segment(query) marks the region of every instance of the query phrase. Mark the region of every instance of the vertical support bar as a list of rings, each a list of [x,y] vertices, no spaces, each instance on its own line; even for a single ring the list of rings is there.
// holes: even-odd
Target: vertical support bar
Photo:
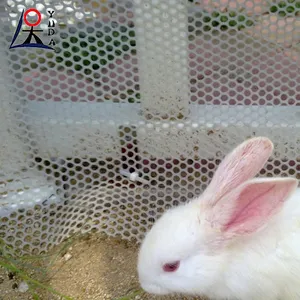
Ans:
[[[134,0],[135,6],[135,19],[137,42],[137,49],[141,96],[141,103],[145,119],[173,120],[186,118],[188,115],[189,93],[188,70],[188,14],[186,0],[169,0],[165,1],[157,0]]]

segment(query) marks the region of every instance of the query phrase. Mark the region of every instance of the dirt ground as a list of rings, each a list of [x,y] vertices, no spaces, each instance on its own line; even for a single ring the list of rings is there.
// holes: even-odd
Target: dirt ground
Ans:
[[[47,284],[64,295],[71,297],[75,300],[139,300],[176,300],[192,299],[195,300],[201,298],[190,298],[179,296],[158,297],[142,293],[134,293],[140,289],[136,272],[136,265],[138,249],[136,245],[125,241],[100,235],[87,235],[72,242],[71,246],[67,248],[60,254],[49,272],[50,278]],[[0,269],[0,300],[21,300],[34,299],[28,291],[23,293],[19,291],[20,281],[12,274]],[[47,300],[63,299],[40,291],[38,299]],[[52,250],[53,254],[57,253],[58,247]]]

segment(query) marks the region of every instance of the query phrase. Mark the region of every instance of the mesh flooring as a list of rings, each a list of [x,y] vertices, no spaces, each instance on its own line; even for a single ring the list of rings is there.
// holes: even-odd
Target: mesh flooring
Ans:
[[[270,137],[275,145],[275,153],[258,176],[293,176],[300,180],[300,72],[300,2],[296,0],[276,1],[224,1],[188,1],[172,0],[163,2],[154,0],[118,1],[103,0],[55,1],[10,0],[6,2],[6,12],[1,16],[1,73],[0,90],[2,96],[0,118],[1,152],[0,197],[0,237],[23,252],[44,252],[74,232],[103,231],[110,235],[140,241],[146,231],[165,210],[200,194],[205,189],[222,158],[235,146],[248,137],[262,135]],[[56,51],[30,48],[9,48],[22,12],[31,7],[37,8],[42,13],[39,36],[47,45],[53,37]],[[54,10],[55,34],[48,36],[49,12]],[[28,37],[23,31],[14,44],[21,43]],[[28,14],[28,20],[35,21],[37,16]]]

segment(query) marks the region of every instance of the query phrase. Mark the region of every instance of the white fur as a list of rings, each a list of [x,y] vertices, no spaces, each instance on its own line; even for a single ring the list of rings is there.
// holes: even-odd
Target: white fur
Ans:
[[[154,225],[146,237],[141,247],[138,260],[138,268],[139,278],[142,288],[151,293],[162,294],[178,293],[207,296],[212,299],[271,300],[295,300],[300,299],[300,189],[297,189],[284,204],[283,209],[268,222],[263,229],[249,235],[243,235],[227,243],[217,241],[222,239],[222,234],[208,225],[200,203],[204,201],[205,194],[201,197],[185,205],[174,208],[166,212]],[[167,273],[162,270],[163,264],[172,262],[180,259],[180,267],[175,273]]]
[[[251,238],[247,237],[242,238],[234,247],[229,247],[211,255],[205,251],[205,233],[199,230],[200,223],[195,214],[196,210],[194,201],[184,207],[180,206],[170,210],[159,219],[147,236],[140,251],[138,266],[141,285],[145,290],[156,294],[181,293],[199,295],[205,295],[213,299],[273,300],[295,300],[300,299],[300,189],[297,189],[296,193],[287,201],[283,210],[265,229],[255,234]],[[181,259],[181,265],[176,273],[164,273],[161,268],[163,263],[175,261]]]

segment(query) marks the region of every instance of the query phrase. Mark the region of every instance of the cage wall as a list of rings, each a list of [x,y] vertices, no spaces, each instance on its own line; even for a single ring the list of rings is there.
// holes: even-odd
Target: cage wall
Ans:
[[[276,146],[273,155],[258,176],[291,176],[300,179],[300,69],[300,2],[296,0],[276,1],[239,0],[199,1],[168,0],[164,1],[148,0],[55,1],[11,0],[5,2],[1,15],[1,144],[0,237],[22,251],[43,252],[75,232],[102,231],[110,235],[140,241],[147,230],[165,210],[201,194],[209,183],[219,162],[234,146],[251,136],[269,136]],[[25,42],[29,31],[22,32],[13,40],[21,17],[29,8],[36,8],[42,15],[38,36],[42,42],[56,50],[27,47],[9,48]],[[36,13],[29,13],[26,18],[33,24],[37,17]],[[30,30],[24,21],[21,29]]]

